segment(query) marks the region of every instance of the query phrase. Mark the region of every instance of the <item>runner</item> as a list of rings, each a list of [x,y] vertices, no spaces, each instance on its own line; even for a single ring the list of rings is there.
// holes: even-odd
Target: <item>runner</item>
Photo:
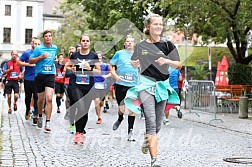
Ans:
[[[64,75],[66,79],[67,77],[69,81],[66,85],[66,92],[65,90],[66,98],[66,112],[64,118],[64,119],[69,120],[70,125],[69,130],[70,133],[73,134],[75,133],[75,123],[76,107],[74,107],[73,98],[71,95],[71,89],[73,85],[73,81],[75,77],[74,73],[72,73],[72,69],[74,68],[72,63],[68,61],[65,65],[63,75]],[[70,81],[71,79],[72,83]],[[71,107],[72,105],[73,107]]]
[[[119,107],[118,114],[118,118],[116,122],[115,122],[113,126],[113,130],[117,130],[124,118],[123,116],[125,111],[125,108],[124,99],[126,95],[127,90],[133,87],[137,84],[137,74],[138,70],[132,67],[130,61],[133,51],[134,44],[134,40],[131,36],[127,36],[125,39],[124,44],[125,49],[116,52],[110,62],[112,65],[116,67],[116,73],[110,66],[110,69],[111,73],[116,80],[115,89],[115,93],[117,102]],[[129,109],[128,122],[128,141],[136,141],[133,137],[133,129],[135,118],[135,114],[131,111]]]
[[[71,77],[74,78],[74,74],[68,70],[67,69],[68,65],[72,65],[70,61],[70,59],[71,55],[75,52],[75,48],[71,46],[69,49],[68,53],[68,57],[64,59],[64,66],[63,75],[65,78],[65,89],[66,101],[65,99],[66,112],[64,118],[65,120],[69,120],[70,124],[69,131],[72,135],[73,134],[75,133],[75,128],[74,124],[76,111],[76,108],[72,107],[73,108],[68,108],[72,105],[70,97],[71,95],[71,86],[72,86],[70,82],[69,81]]]
[[[94,84],[94,79],[93,74],[100,74],[100,67],[97,54],[89,50],[90,44],[90,39],[88,35],[83,35],[80,39],[81,48],[79,52],[76,52],[71,55],[70,59],[72,63],[72,68],[70,63],[67,68],[67,69],[75,74],[74,77],[70,77],[71,92],[69,96],[70,100],[72,104],[70,110],[74,111],[77,107],[77,112],[75,118],[75,124],[76,132],[73,139],[73,143],[84,143],[84,139],[85,127],[87,123],[88,119],[88,113],[91,103],[94,98],[95,93],[95,89],[93,88]]]
[[[36,46],[40,44],[40,40],[39,40],[35,37],[33,37],[31,43],[31,49],[30,49],[26,51],[21,55],[19,60],[17,61],[17,65],[25,67],[24,77],[24,81],[25,99],[25,103],[26,107],[25,118],[27,121],[30,117],[30,110],[31,110],[30,106],[32,97],[33,97],[33,105],[34,109],[33,114],[33,125],[37,125],[38,117],[37,98],[38,100],[37,89],[35,85],[35,64],[30,64],[28,63],[30,56],[35,48]]]
[[[0,68],[0,94],[3,93],[2,89],[3,91],[3,86],[2,77],[3,71],[1,67]]]
[[[95,84],[94,85],[96,90],[95,107],[96,113],[98,118],[96,122],[97,124],[101,124],[102,122],[101,113],[101,109],[104,104],[105,97],[107,93],[110,90],[108,89],[110,86],[108,82],[107,83],[107,78],[111,76],[111,72],[110,74],[108,67],[109,69],[109,64],[104,62],[102,55],[102,52],[98,51],[97,54],[98,55],[101,72],[101,75],[96,75],[94,76],[94,80]],[[103,109],[107,111],[107,106]]]
[[[148,150],[150,151],[151,161],[151,166],[161,166],[157,164],[157,142],[158,140],[157,135],[161,128],[163,115],[165,106],[168,98],[168,102],[172,104],[179,104],[179,99],[177,93],[173,90],[169,84],[169,79],[166,79],[169,77],[168,66],[171,66],[180,70],[181,64],[178,52],[175,46],[169,41],[165,40],[160,37],[163,29],[163,24],[162,17],[156,14],[149,14],[145,19],[145,28],[146,28],[144,32],[147,36],[147,38],[136,45],[132,58],[131,58],[133,67],[140,67],[140,81],[138,85],[133,89],[128,90],[127,95],[125,99],[126,106],[136,113],[140,113],[141,109],[139,108],[139,104],[136,100],[139,98],[145,117],[146,129],[146,133],[144,142],[142,148],[143,153],[147,154]],[[168,91],[170,92],[168,95]]]
[[[7,94],[8,107],[9,107],[8,113],[10,114],[12,113],[11,104],[11,99],[12,89],[14,92],[14,102],[13,107],[14,111],[17,111],[17,105],[16,103],[18,99],[19,89],[19,87],[18,80],[22,78],[21,73],[23,70],[24,69],[20,67],[15,63],[17,63],[17,59],[18,55],[17,51],[13,50],[11,53],[11,60],[6,63],[3,68],[3,74],[7,74],[6,79],[5,89],[5,93]]]
[[[35,48],[31,56],[30,55],[29,63],[32,64],[36,64],[35,73],[35,83],[37,88],[38,94],[38,109],[39,117],[37,125],[38,128],[42,128],[43,124],[42,110],[44,103],[44,99],[46,99],[46,106],[45,108],[46,120],[44,128],[44,132],[49,133],[51,132],[51,128],[50,124],[52,108],[52,100],[55,84],[55,69],[54,60],[57,53],[57,46],[52,44],[52,32],[46,29],[43,33],[43,43]]]
[[[66,70],[67,72],[66,67],[67,67],[66,65],[70,60],[70,58],[73,52],[74,54],[75,50],[75,47],[71,46],[69,48],[68,54],[66,58],[64,58],[63,63],[64,65],[63,74],[65,78],[65,83],[64,81],[65,89],[65,93],[66,97],[65,104],[66,109],[68,109],[68,108],[70,105],[70,101],[68,97],[68,93],[67,90],[69,86],[69,76],[66,76]],[[68,110],[66,110],[66,112],[64,118],[66,120],[70,119],[69,118],[69,115]]]
[[[63,74],[62,74],[64,69],[64,65],[63,62],[64,58],[63,53],[60,53],[57,58],[55,64],[56,68],[55,83],[55,89],[56,99],[57,109],[57,113],[60,113],[61,100],[63,97],[65,90],[64,84],[65,80],[65,78]]]
[[[171,67],[169,67],[169,82],[171,86],[176,92],[179,96],[180,91],[179,93],[178,85],[178,81],[182,81],[182,77],[180,71],[177,69],[175,69]],[[164,109],[165,115],[165,117],[163,121],[164,125],[169,125],[169,112],[172,107],[175,109],[176,109],[178,117],[181,118],[182,118],[182,113],[180,111],[180,103],[175,105],[171,104],[166,104],[165,111]],[[180,99],[180,96],[179,97]]]

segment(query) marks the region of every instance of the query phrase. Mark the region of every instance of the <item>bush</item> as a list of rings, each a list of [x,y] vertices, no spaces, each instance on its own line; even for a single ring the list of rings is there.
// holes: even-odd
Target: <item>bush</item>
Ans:
[[[189,75],[191,76],[191,79],[196,80],[206,80],[209,73],[205,68],[205,66],[203,65],[195,65],[194,68],[194,70],[189,71]]]
[[[234,84],[251,85],[252,85],[252,67],[247,65],[239,64],[230,64],[228,70],[229,85]]]

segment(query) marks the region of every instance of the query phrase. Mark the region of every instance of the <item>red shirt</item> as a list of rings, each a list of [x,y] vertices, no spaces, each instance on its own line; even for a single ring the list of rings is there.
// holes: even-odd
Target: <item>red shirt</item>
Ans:
[[[7,62],[7,69],[11,69],[10,68],[12,65],[12,70],[7,73],[7,77],[6,80],[17,80],[21,79],[19,77],[21,72],[20,68],[22,68],[16,64],[16,59],[15,61],[13,60],[9,60],[11,61]]]
[[[58,83],[64,83],[65,79],[63,75],[62,74],[64,67],[64,65],[56,64],[55,67],[56,65],[56,69],[55,82]]]

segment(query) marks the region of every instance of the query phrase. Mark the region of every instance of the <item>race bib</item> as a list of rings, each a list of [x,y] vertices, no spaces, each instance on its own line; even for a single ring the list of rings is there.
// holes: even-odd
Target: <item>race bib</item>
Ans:
[[[63,76],[61,72],[58,72],[56,75],[57,78],[63,78]]]
[[[146,89],[147,92],[153,95],[155,94],[156,87],[150,87]]]
[[[90,82],[90,77],[87,75],[77,75],[76,78],[76,83],[79,84],[83,84],[88,85]]]
[[[131,74],[123,74],[125,75],[121,76],[122,81],[127,82],[133,82],[133,75]]]
[[[52,66],[50,65],[44,65],[43,67],[43,71],[41,72],[52,72]]]
[[[18,78],[18,72],[11,72],[10,74],[10,78]]]
[[[107,83],[105,82],[96,82],[94,85],[96,89],[106,89],[107,87]]]

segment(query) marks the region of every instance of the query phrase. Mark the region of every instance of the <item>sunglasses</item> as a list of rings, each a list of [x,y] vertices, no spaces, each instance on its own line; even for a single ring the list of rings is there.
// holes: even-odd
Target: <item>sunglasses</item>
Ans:
[[[91,42],[88,40],[82,40],[82,42]]]

